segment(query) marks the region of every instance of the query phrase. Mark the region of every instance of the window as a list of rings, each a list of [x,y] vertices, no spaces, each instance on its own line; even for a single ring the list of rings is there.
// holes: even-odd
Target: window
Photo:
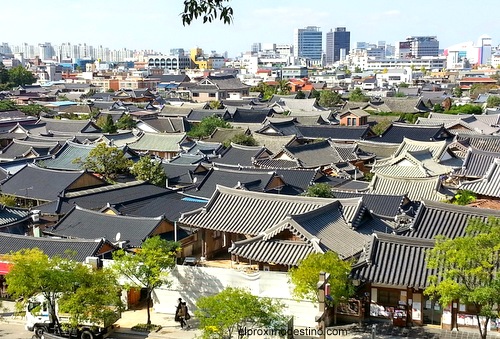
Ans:
[[[216,97],[216,94],[214,93],[209,93],[209,97]]]
[[[356,118],[352,118],[352,126],[355,126],[356,124]]]
[[[193,93],[193,97],[199,97],[199,93]]]
[[[347,125],[350,126],[351,124],[351,118],[347,118]]]
[[[400,298],[400,291],[396,290],[386,290],[378,289],[378,294],[377,303],[381,305],[385,305],[392,306],[398,305]]]

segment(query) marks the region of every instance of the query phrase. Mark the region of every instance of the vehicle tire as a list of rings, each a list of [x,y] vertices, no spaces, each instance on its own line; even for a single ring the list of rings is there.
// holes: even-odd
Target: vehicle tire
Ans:
[[[35,335],[39,338],[46,332],[47,332],[47,328],[44,326],[39,326],[35,325],[33,330]]]
[[[83,330],[80,335],[80,339],[95,339],[95,337],[94,333],[89,330]]]

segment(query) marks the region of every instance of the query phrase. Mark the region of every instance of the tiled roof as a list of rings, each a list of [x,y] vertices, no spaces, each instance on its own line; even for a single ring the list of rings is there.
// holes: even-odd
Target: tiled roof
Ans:
[[[215,155],[219,154],[222,150],[223,148],[222,143],[218,142],[202,141],[198,140],[193,143],[193,144],[186,152],[190,154],[194,154]]]
[[[427,112],[428,110],[422,102],[421,98],[409,97],[405,98],[393,97],[384,97],[380,103],[371,102],[370,105],[371,106],[379,111],[384,112],[404,113],[408,113]]]
[[[466,154],[462,167],[457,171],[453,174],[460,176],[464,176],[470,178],[479,178],[484,176],[496,158],[500,158],[500,153],[494,152],[487,152],[476,149],[472,147],[469,147]]]
[[[45,128],[47,133],[51,134],[70,133],[99,133],[100,129],[93,122],[86,120],[64,120],[45,118],[40,118],[40,122],[45,123]]]
[[[83,145],[79,144],[69,141],[67,141],[65,145],[61,148],[53,158],[42,161],[45,168],[63,170],[82,170],[82,166],[78,163],[74,163],[74,160],[78,158],[83,162],[86,160],[91,150],[95,148],[95,145]]]
[[[252,135],[259,145],[263,146],[270,150],[272,153],[276,153],[281,150],[282,146],[286,146],[292,142],[296,139],[295,135],[283,136],[276,136],[268,135],[257,133],[253,133]]]
[[[289,111],[293,112],[298,111],[305,111],[309,112],[314,111],[319,111],[320,109],[315,105],[316,101],[316,98],[308,99],[303,99],[285,98],[281,97],[276,103],[270,105],[273,107],[278,107],[282,112]]]
[[[290,146],[284,147],[284,151],[288,156],[298,160],[302,168],[315,168],[334,163],[338,163],[344,161],[334,147],[330,143],[328,140],[296,146]]]
[[[90,238],[97,239],[102,238],[114,240],[117,234],[120,233],[122,241],[129,241],[128,245],[132,247],[140,247],[143,241],[152,234],[153,231],[159,226],[162,221],[162,217],[150,218],[110,215],[112,214],[101,213],[75,206],[76,207],[66,214],[48,233],[66,237],[86,239]]]
[[[500,158],[496,158],[491,164],[488,170],[484,176],[480,179],[469,182],[464,182],[458,187],[461,189],[468,190],[473,192],[479,195],[497,198],[500,198]]]
[[[370,184],[368,191],[375,194],[384,194],[395,195],[406,194],[411,201],[424,200],[428,200],[439,201],[446,200],[447,196],[439,192],[441,184],[439,177],[419,178],[397,178],[375,174]]]
[[[232,123],[263,123],[266,118],[271,114],[269,109],[259,109],[261,110],[253,109],[246,109],[238,108],[231,116],[231,117],[228,121]]]
[[[368,125],[364,126],[349,126],[327,125],[317,125],[311,126],[297,125],[296,127],[302,137],[307,138],[328,138],[332,140],[361,140],[366,138],[370,134],[371,130]]]
[[[380,142],[377,142],[378,138],[373,138],[366,140],[360,140],[356,142],[360,149],[368,153],[372,153],[376,155],[376,157],[381,158],[386,158],[392,156],[397,150],[400,146],[400,144],[392,144]]]
[[[182,149],[180,145],[186,137],[186,133],[143,133],[136,142],[131,143],[128,145],[132,150],[141,151],[180,152]]]
[[[223,143],[225,141],[230,139],[236,135],[243,133],[245,133],[245,130],[233,128],[216,128],[215,130],[210,136],[207,140],[211,142]]]
[[[259,192],[264,192],[269,189],[268,185],[276,175],[274,172],[254,171],[248,171],[236,169],[221,169],[215,166],[205,175],[205,176],[201,182],[193,189],[185,191],[186,195],[209,199],[215,192],[217,185],[220,185],[228,187],[238,187],[244,190]]]
[[[223,76],[208,76],[207,79],[208,79],[218,87],[218,89],[225,90],[245,89],[250,88],[250,86],[243,84],[240,79],[232,75],[225,75]]]
[[[271,154],[265,147],[261,146],[245,146],[232,143],[230,147],[225,150],[220,156],[221,157],[212,159],[212,163],[217,163],[236,166],[253,166],[253,161],[263,157],[264,158]]]
[[[373,141],[399,144],[406,138],[418,141],[434,141],[443,140],[450,137],[452,135],[441,126],[430,126],[409,124],[393,122],[391,126],[381,135],[377,138],[370,139]]]
[[[154,197],[162,195],[169,194],[171,190],[153,185],[142,181],[134,181],[132,182],[122,183],[83,190],[75,192],[67,192],[64,197],[60,197],[54,211],[50,211],[45,208],[46,212],[61,214],[66,214],[75,204],[87,209],[98,210],[104,207],[108,204],[116,204],[145,199],[148,197]]]
[[[41,250],[50,257],[57,256],[65,257],[68,250],[76,253],[76,255],[73,259],[79,262],[84,262],[87,256],[97,256],[102,246],[107,243],[112,246],[109,242],[102,240],[97,241],[85,239],[59,239],[40,237],[35,237],[20,235],[9,234],[0,232],[0,254],[8,254],[12,252],[16,252],[23,249],[30,249],[37,248]]]
[[[397,157],[402,154],[406,152],[416,152],[425,150],[429,151],[432,155],[433,159],[438,160],[442,155],[445,150],[446,150],[447,144],[446,140],[438,141],[423,141],[413,140],[405,137],[402,142],[399,146],[397,150],[394,152],[393,157]]]
[[[425,149],[424,150],[412,151],[406,151],[398,156],[389,158],[373,164],[371,172],[387,176],[405,178],[417,178],[432,177],[450,173],[453,168],[442,165],[435,160],[429,150]]]
[[[333,193],[335,197],[340,199],[357,198],[361,198],[363,203],[370,212],[382,217],[392,218],[397,215],[401,214],[403,206],[407,203],[407,197],[404,195],[387,195],[375,194],[361,193],[341,191],[334,190]]]
[[[423,118],[419,117],[416,124],[425,125],[442,125],[450,131],[448,132],[455,134],[460,133],[481,134],[490,135],[496,133],[500,130],[500,127],[493,127],[489,124],[482,121],[478,119],[474,116],[464,117],[458,116],[454,116],[457,118],[453,120],[447,119]]]
[[[402,237],[395,235],[377,233],[367,247],[365,252],[351,271],[351,277],[358,280],[365,281],[375,284],[379,284],[404,287],[412,287],[416,289],[422,289],[428,286],[428,277],[434,273],[426,267],[426,252],[434,246],[434,241],[428,240]]]
[[[302,136],[300,132],[297,127],[296,121],[292,118],[290,119],[267,119],[268,123],[264,123],[264,126],[255,132],[266,135],[289,136],[295,136],[299,137]]]
[[[138,136],[136,135],[132,132],[128,132],[124,131],[126,132],[122,132],[110,134],[105,134],[99,139],[95,141],[96,143],[100,141],[101,140],[113,146],[120,147],[126,146],[128,144],[134,142],[138,140]]]
[[[57,199],[58,195],[70,186],[74,182],[83,175],[92,175],[83,171],[75,172],[60,171],[41,168],[31,164],[29,164],[2,183],[1,187],[2,193],[33,199],[52,201]]]
[[[161,116],[181,116],[186,117],[192,112],[193,108],[191,107],[176,106],[170,105],[165,105],[162,109],[160,115]]]
[[[412,224],[407,229],[401,229],[403,236],[413,237],[417,238],[434,239],[437,235],[441,235],[450,238],[460,237],[465,235],[465,230],[470,219],[474,218],[478,218],[485,221],[490,217],[500,217],[500,211],[493,210],[474,207],[462,206],[437,202],[425,201],[419,209]]]
[[[152,129],[159,133],[181,133],[189,131],[189,125],[185,117],[157,117],[153,119],[144,119],[140,121],[147,126]]]
[[[216,191],[204,208],[183,215],[180,220],[184,225],[233,233],[253,235],[257,235],[284,219],[287,215],[304,213],[325,205],[332,202],[332,199],[291,196],[252,192],[248,191],[217,186]]]
[[[226,120],[230,118],[230,115],[226,109],[210,110],[212,109],[195,109],[191,111],[191,113],[187,116],[187,120],[190,122],[200,122],[205,118],[215,116]]]
[[[206,155],[202,154],[191,154],[181,153],[176,156],[170,159],[168,163],[175,164],[187,164],[185,165],[196,164],[208,160]]]
[[[25,220],[30,217],[31,213],[31,211],[27,209],[0,205],[0,227],[2,227],[7,225]]]
[[[0,159],[5,161],[18,159],[23,158],[30,158],[48,156],[55,154],[61,146],[58,141],[48,142],[40,142],[26,141],[13,139],[12,142],[0,151]]]
[[[458,134],[455,138],[456,141],[460,141],[464,142],[473,147],[480,150],[490,152],[500,152],[500,136],[480,135],[466,135]]]

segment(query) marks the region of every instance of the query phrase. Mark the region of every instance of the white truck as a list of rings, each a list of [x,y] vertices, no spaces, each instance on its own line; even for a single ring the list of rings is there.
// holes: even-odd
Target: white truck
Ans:
[[[59,322],[62,326],[57,330],[55,323],[51,318],[47,301],[41,294],[30,299],[26,306],[26,321],[25,328],[29,331],[33,331],[37,338],[42,338],[43,333],[53,333],[71,338],[84,339],[90,339],[105,338],[113,332],[114,324],[120,317],[120,313],[115,311],[116,317],[99,323],[85,323],[79,324],[76,328],[68,329],[69,327],[65,326],[70,320],[70,315],[60,312],[56,300],[56,314]]]

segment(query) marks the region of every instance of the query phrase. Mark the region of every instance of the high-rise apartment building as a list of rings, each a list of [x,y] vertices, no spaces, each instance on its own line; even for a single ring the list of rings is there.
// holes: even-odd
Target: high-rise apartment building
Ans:
[[[309,59],[312,64],[320,64],[322,61],[322,33],[319,27],[313,26],[309,26],[303,29],[295,29],[294,34],[294,57],[300,58]]]

